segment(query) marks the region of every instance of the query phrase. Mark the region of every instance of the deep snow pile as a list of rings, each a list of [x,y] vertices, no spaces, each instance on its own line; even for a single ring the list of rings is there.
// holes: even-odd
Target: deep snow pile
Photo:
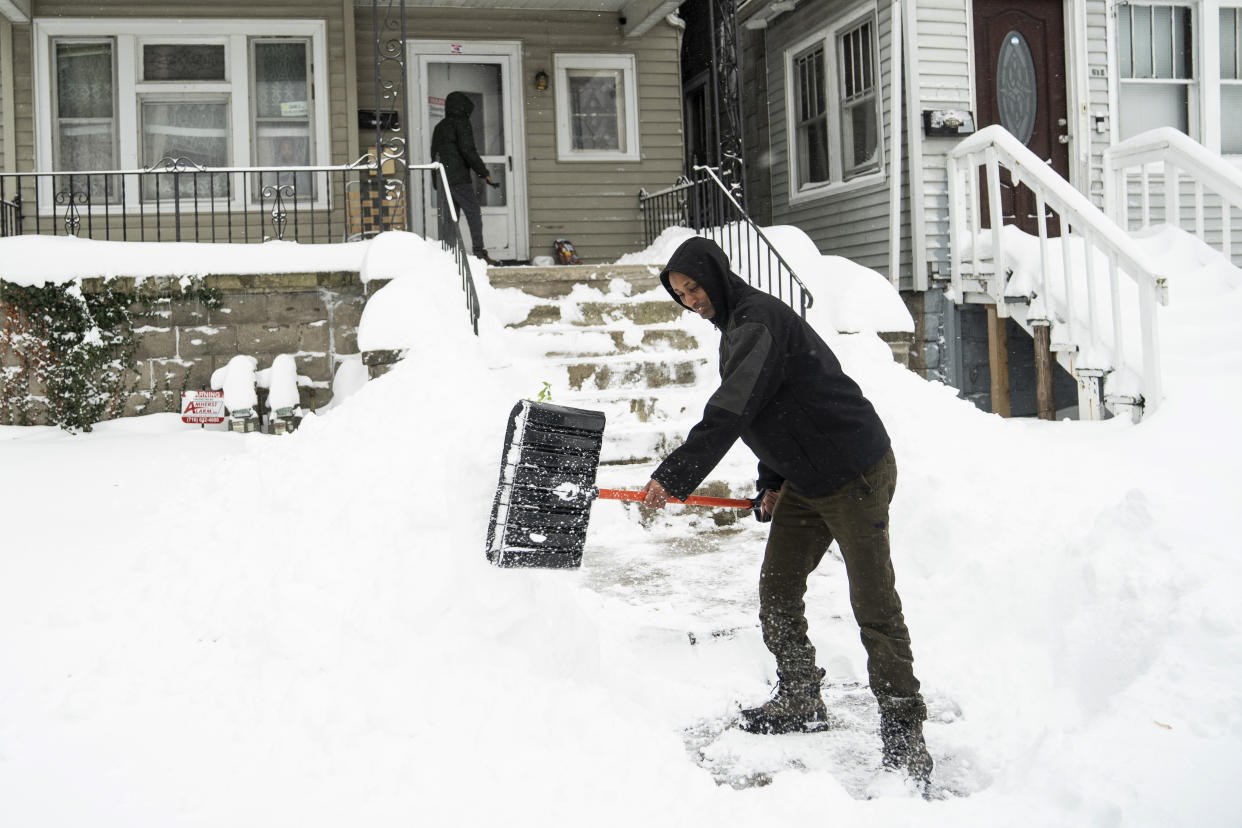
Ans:
[[[484,562],[483,541],[507,410],[539,387],[492,346],[469,335],[456,275],[421,259],[399,278],[426,280],[428,298],[399,367],[284,439],[196,430],[165,414],[104,424],[86,436],[46,429],[0,428],[0,501],[5,519],[0,559],[0,815],[11,826],[368,825],[769,825],[791,820],[877,825],[1236,825],[1234,785],[1242,768],[1242,617],[1235,517],[1242,444],[1236,430],[1242,350],[1235,334],[1242,291],[1207,268],[1180,273],[1162,315],[1167,401],[1142,424],[1001,421],[899,368],[874,336],[827,337],[887,421],[902,469],[893,514],[895,562],[925,692],[960,707],[960,719],[927,725],[932,754],[962,796],[927,803],[900,785],[875,787],[865,801],[831,769],[782,770],[770,786],[739,791],[717,784],[686,755],[684,727],[765,695],[772,668],[754,629],[754,595],[763,532],[755,526],[705,547],[701,527],[671,516],[649,532],[618,504],[597,503],[581,572],[498,571]],[[866,675],[839,562],[828,558],[812,581],[808,603],[821,662],[838,681]],[[817,750],[797,736],[730,744],[741,767]],[[737,634],[691,646],[686,634],[728,629]],[[487,290],[484,311],[505,296]]]

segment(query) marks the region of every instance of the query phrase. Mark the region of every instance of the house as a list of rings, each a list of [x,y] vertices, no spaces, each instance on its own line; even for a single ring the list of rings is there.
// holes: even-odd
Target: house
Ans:
[[[575,238],[587,260],[611,261],[643,241],[634,194],[672,182],[682,170],[678,52],[681,29],[667,18],[678,4],[664,0],[516,0],[501,7],[485,0],[372,3],[368,0],[282,0],[266,3],[83,3],[70,0],[0,0],[0,172],[97,171],[92,175],[8,181],[0,202],[20,197],[25,232],[73,232],[98,238],[171,238],[340,240],[396,223],[436,233],[427,217],[437,198],[429,175],[417,170],[402,194],[370,212],[366,178],[344,169],[380,146],[386,177],[402,177],[393,157],[412,165],[427,164],[430,134],[449,91],[465,91],[476,103],[472,121],[483,158],[502,187],[482,192],[485,242],[494,259],[521,261],[552,254],[556,238]],[[183,217],[193,203],[197,215],[212,214],[211,226],[189,228]],[[241,169],[302,167],[297,173],[244,174]],[[101,175],[102,171],[151,171],[147,176]],[[285,222],[276,229],[267,218],[275,209]]]
[[[1123,230],[1134,224],[1115,212],[1133,204],[1109,204],[1108,152],[1118,144],[1162,125],[1187,134],[1223,163],[1242,154],[1242,5],[1216,1],[1184,2],[1089,0],[743,0],[737,9],[744,90],[753,102],[745,104],[746,185],[749,210],[761,224],[792,223],[804,229],[824,252],[844,255],[890,276],[915,315],[924,345],[920,369],[955,386],[983,407],[990,408],[997,378],[987,367],[1007,350],[1014,414],[1034,412],[1031,326],[1004,319],[1010,299],[983,291],[945,291],[967,268],[954,272],[953,216],[972,195],[968,186],[950,199],[952,157],[969,135],[1000,123],[1063,180],[1101,209],[1109,205]],[[1001,171],[1002,215],[1035,236],[1035,184],[1012,187]],[[1056,409],[1074,407],[1075,377],[1056,371]],[[1002,324],[999,352],[995,317],[990,339],[987,316],[999,306]],[[1055,215],[1044,226],[1049,237],[1060,234]],[[1211,219],[1206,234],[1222,233]],[[1180,189],[1204,185],[1202,177]]]

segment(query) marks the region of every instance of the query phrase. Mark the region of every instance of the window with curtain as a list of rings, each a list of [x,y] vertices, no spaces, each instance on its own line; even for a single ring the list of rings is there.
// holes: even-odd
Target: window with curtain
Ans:
[[[1197,119],[1191,119],[1191,97],[1195,86],[1192,9],[1179,5],[1144,5],[1131,4],[1117,7],[1117,22],[1119,81],[1119,133],[1123,140],[1155,127],[1172,126],[1193,136],[1197,128]]]
[[[117,170],[115,67],[115,43],[110,39],[95,40],[62,40],[55,43],[54,56],[56,77],[53,133],[54,162],[56,170]],[[85,195],[92,201],[117,198],[118,188],[114,180],[105,181],[105,176],[72,177],[64,184],[76,194]]]
[[[322,24],[316,21],[145,21],[128,33],[125,21],[101,19],[65,21],[49,18],[36,25],[41,71],[52,93],[49,106],[39,108],[39,130],[51,138],[39,150],[56,170],[146,169],[174,160],[210,168],[311,166],[326,163],[316,138],[326,131],[325,115],[314,99],[314,54],[322,54]],[[151,177],[122,196],[129,202],[181,197],[205,199],[235,198],[240,177],[224,173]],[[276,184],[293,188],[284,198],[316,198],[311,172],[274,173],[245,196],[257,200],[264,186]],[[109,197],[120,200],[119,182],[108,181]],[[104,176],[82,176],[102,187]]]
[[[314,155],[312,144],[309,41],[302,39],[251,40],[250,68],[251,72],[253,118],[253,141],[258,167],[309,166]],[[259,187],[276,186],[287,188],[283,197],[288,197],[288,188],[292,186],[293,198],[310,199],[315,195],[312,174],[304,173],[264,173],[260,178]]]

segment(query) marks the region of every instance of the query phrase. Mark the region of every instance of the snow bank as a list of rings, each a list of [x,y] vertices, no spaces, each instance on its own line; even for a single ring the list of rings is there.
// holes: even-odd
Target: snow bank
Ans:
[[[172,414],[112,421],[76,437],[52,429],[0,427],[0,500],[9,518],[0,558],[0,792],[6,821],[18,826],[371,825],[767,825],[785,822],[890,826],[1234,825],[1234,787],[1241,772],[1242,560],[1234,551],[1242,367],[1237,274],[1185,273],[1202,287],[1161,309],[1168,400],[1142,425],[1000,420],[898,367],[877,338],[821,331],[878,408],[892,434],[901,472],[892,517],[895,566],[925,693],[962,711],[926,726],[939,777],[965,796],[927,803],[901,786],[855,789],[850,777],[874,773],[879,739],[866,732],[857,751],[837,733],[717,743],[741,767],[780,769],[771,785],[742,791],[716,785],[687,750],[684,728],[766,696],[773,669],[756,630],[755,585],[764,529],[751,523],[709,545],[686,516],[644,530],[619,503],[596,504],[582,571],[496,571],[484,562],[484,540],[508,409],[540,379],[499,365],[488,339],[469,334],[455,271],[436,267],[414,278],[440,279],[454,288],[428,290],[406,361],[283,439],[189,429]],[[831,552],[811,581],[807,599],[819,659],[839,681],[866,675],[841,561]]]
[[[133,242],[103,241],[65,237],[23,235],[0,239],[0,279],[21,285],[39,285],[65,282],[94,277],[135,277],[141,279],[160,276],[201,277],[212,274],[321,272],[326,271],[358,271],[369,243],[309,244],[281,241],[241,244],[174,242]]]

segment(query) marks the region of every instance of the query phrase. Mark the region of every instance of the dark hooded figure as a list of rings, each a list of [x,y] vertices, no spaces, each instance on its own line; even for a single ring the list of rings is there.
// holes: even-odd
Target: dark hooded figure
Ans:
[[[760,577],[760,618],[765,644],[775,657],[779,682],[773,698],[761,706],[742,711],[741,727],[755,733],[778,733],[822,727],[826,717],[814,647],[808,639],[804,600],[808,577],[836,538],[848,572],[851,602],[868,658],[869,683],[879,703],[885,766],[903,769],[925,787],[933,767],[921,730],[927,712],[913,668],[912,650],[890,559],[888,513],[896,482],[896,465],[888,434],[876,412],[821,337],[786,304],[733,275],[727,255],[713,241],[696,237],[680,245],[660,278],[675,300],[713,323],[720,332],[720,388],[709,398],[702,418],[679,447],[656,470],[646,488],[645,505],[655,508],[690,495],[740,437],[759,459],[760,519],[772,521]]]
[[[445,103],[445,116],[434,128],[430,147],[431,157],[443,164],[451,195],[459,211],[465,215],[471,238],[474,255],[493,265],[497,263],[488,256],[483,240],[481,209],[470,174],[472,170],[493,186],[499,186],[490,176],[487,168],[476,149],[470,117],[475,105],[464,92],[455,91],[448,94]]]

